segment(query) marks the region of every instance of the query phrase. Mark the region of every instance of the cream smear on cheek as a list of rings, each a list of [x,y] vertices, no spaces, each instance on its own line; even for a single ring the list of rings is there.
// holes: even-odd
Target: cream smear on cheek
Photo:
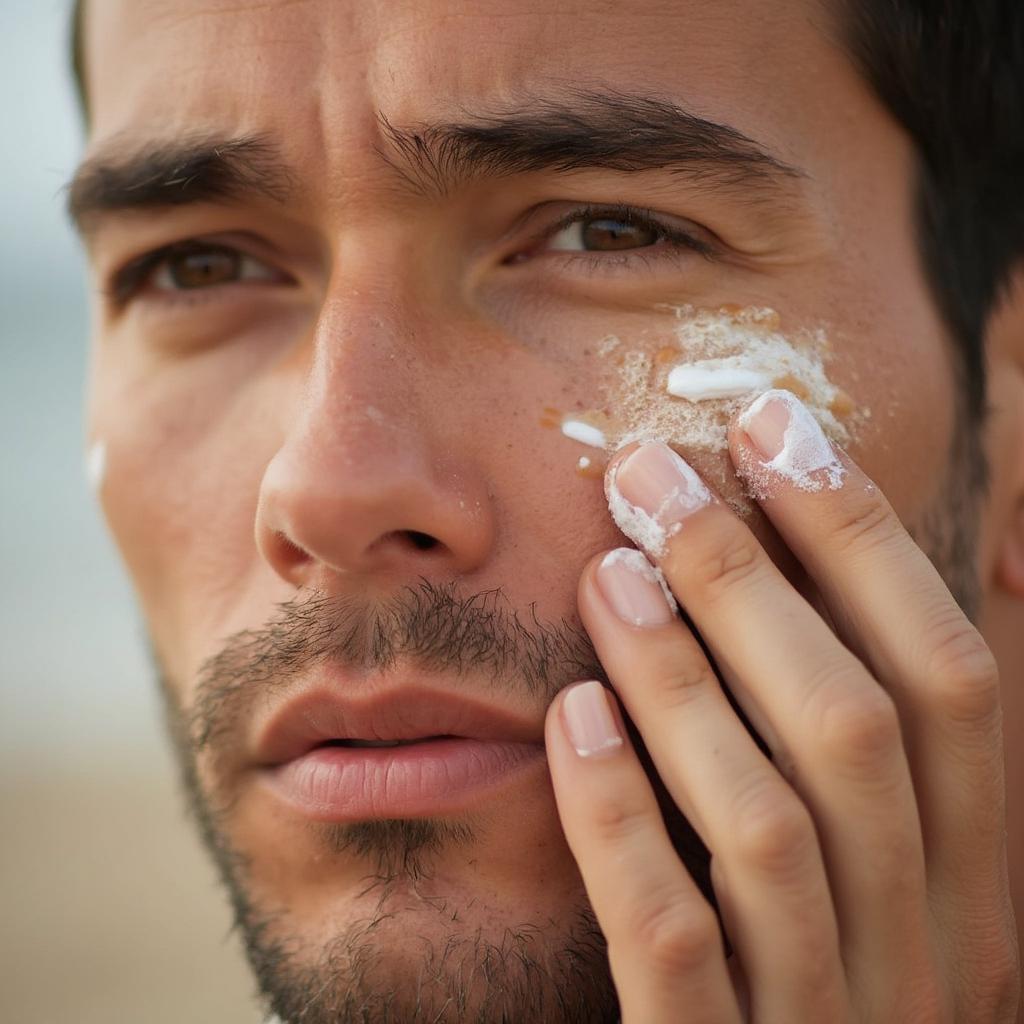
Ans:
[[[594,350],[606,382],[601,407],[564,416],[558,421],[564,435],[595,450],[577,464],[577,472],[590,476],[605,466],[604,457],[633,442],[658,441],[694,452],[726,452],[728,421],[759,394],[778,388],[797,396],[826,436],[841,445],[848,444],[860,424],[871,417],[870,409],[856,407],[850,397],[829,379],[826,367],[832,348],[822,328],[783,332],[779,315],[769,308],[726,306],[711,310],[682,306],[665,308],[676,317],[669,343],[655,350],[652,345],[631,345],[611,335],[603,339]],[[647,522],[616,497],[612,486],[609,500],[618,525],[620,518],[652,540],[656,521]],[[795,471],[800,455],[792,454],[793,464],[783,461],[773,468],[794,481],[811,479]],[[729,501],[740,514],[749,514],[752,506],[738,498]],[[747,497],[759,496],[762,486],[748,481]],[[555,410],[547,409],[549,422]]]
[[[99,495],[105,479],[107,463],[107,446],[103,440],[97,440],[88,448],[84,462],[84,471],[87,482],[94,495]]]

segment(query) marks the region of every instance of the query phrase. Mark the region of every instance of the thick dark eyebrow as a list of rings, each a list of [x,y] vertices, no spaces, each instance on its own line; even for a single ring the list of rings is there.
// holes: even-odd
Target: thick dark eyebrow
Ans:
[[[469,180],[531,172],[569,172],[590,169],[606,169],[625,173],[658,170],[685,176],[702,187],[735,192],[748,201],[781,199],[804,175],[733,127],[705,119],[665,99],[612,91],[566,93],[557,99],[534,99],[513,110],[468,117],[461,121],[398,127],[380,115],[383,143],[377,151],[405,185],[421,195],[445,196]],[[230,138],[196,135],[142,144],[116,137],[83,163],[68,186],[68,212],[80,233],[85,234],[103,212],[154,209],[208,201],[231,202],[259,196],[284,203],[296,189],[295,176],[271,139],[257,134]]]
[[[79,233],[86,234],[99,214],[113,211],[154,209],[208,201],[226,202],[260,196],[283,204],[295,189],[294,176],[272,142],[262,135],[249,135],[231,139],[193,134],[184,138],[140,144],[116,136],[104,148],[83,162],[68,185],[67,210]]]
[[[664,98],[604,90],[571,92],[554,99],[533,99],[510,111],[468,117],[465,121],[401,128],[380,117],[382,132],[390,146],[379,151],[410,187],[444,196],[468,179],[540,171],[568,172],[596,168],[625,172],[661,170],[685,176],[708,187],[741,191],[750,199],[778,198],[793,189],[804,175],[734,127],[703,118]]]

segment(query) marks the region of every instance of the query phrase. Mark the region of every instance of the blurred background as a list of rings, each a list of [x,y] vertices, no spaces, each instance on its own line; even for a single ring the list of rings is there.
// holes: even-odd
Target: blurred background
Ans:
[[[254,1024],[261,1019],[220,892],[184,814],[131,592],[84,481],[81,426],[87,345],[87,287],[81,255],[63,214],[63,186],[72,173],[83,144],[68,69],[68,0],[4,0],[0,38],[0,123],[3,127],[0,213],[0,435],[10,442],[0,473],[0,1010],[3,1024]]]

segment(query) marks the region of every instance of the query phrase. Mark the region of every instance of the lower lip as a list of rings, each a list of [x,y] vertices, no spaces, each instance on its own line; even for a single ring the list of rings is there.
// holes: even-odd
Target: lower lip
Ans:
[[[267,779],[274,790],[290,805],[314,820],[337,822],[382,818],[428,816],[454,813],[467,809],[478,799],[544,758],[544,749],[540,744],[490,741],[462,738],[443,738],[397,747],[362,748],[334,746],[319,747],[291,761],[267,770]]]

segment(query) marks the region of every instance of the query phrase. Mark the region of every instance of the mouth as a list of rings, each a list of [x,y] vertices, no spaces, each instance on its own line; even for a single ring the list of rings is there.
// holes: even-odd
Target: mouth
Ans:
[[[331,746],[355,748],[382,748],[404,746],[440,739],[449,738],[442,736],[410,740],[381,740],[359,739],[335,739],[327,741],[323,746]]]
[[[306,818],[324,822],[349,822],[380,818],[446,816],[464,812],[496,796],[499,789],[522,782],[525,775],[546,770],[542,725],[488,704],[474,702],[448,692],[402,689],[366,697],[340,696],[334,691],[317,691],[290,702],[269,720],[256,743],[260,776],[276,797]]]

